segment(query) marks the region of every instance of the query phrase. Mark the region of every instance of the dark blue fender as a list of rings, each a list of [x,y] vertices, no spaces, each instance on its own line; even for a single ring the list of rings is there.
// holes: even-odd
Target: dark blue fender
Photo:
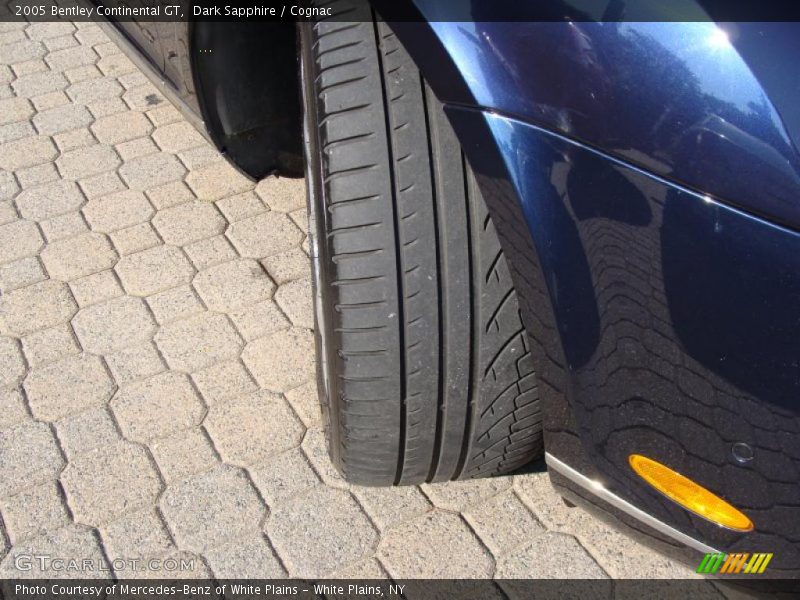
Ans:
[[[392,24],[447,109],[481,185],[511,261],[529,332],[535,341],[541,394],[545,404],[546,450],[552,456],[639,509],[703,545],[722,551],[775,553],[768,573],[800,575],[800,240],[800,158],[795,147],[800,135],[800,53],[791,54],[800,41],[800,24],[717,26],[711,23],[481,22],[438,22],[435,2],[418,0],[414,3],[429,22]],[[743,510],[755,523],[754,532],[742,533],[724,529],[683,510],[639,480],[627,466],[630,453],[642,453],[682,472]],[[567,497],[600,508],[668,551],[687,556],[688,546],[597,499],[560,474],[552,479]],[[492,2],[474,2],[473,19],[491,19]],[[740,442],[754,449],[752,461],[738,461],[731,449]]]

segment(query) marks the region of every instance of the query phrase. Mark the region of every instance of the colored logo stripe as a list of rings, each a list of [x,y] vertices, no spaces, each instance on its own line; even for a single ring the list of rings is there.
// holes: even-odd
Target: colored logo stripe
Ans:
[[[731,554],[719,553],[710,553],[705,555],[697,569],[696,573],[711,574],[737,574],[741,573],[752,574],[759,574],[764,572],[773,555],[772,553],[735,553]]]

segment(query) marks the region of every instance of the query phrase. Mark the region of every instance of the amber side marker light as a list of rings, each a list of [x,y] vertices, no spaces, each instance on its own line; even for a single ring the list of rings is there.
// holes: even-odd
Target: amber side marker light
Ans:
[[[717,496],[691,480],[656,461],[641,455],[633,454],[629,456],[629,463],[632,469],[649,484],[657,490],[681,506],[716,524],[738,531],[751,531],[754,527],[752,522],[746,515]]]

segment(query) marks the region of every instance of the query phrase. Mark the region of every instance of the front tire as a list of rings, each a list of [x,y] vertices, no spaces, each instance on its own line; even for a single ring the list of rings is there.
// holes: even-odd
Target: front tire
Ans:
[[[320,390],[329,423],[330,454],[335,465],[349,482],[368,485],[414,484],[430,481],[471,478],[509,472],[542,455],[541,413],[532,362],[510,274],[491,218],[442,107],[387,24],[371,21],[368,11],[361,22],[320,22],[300,24],[306,147]]]

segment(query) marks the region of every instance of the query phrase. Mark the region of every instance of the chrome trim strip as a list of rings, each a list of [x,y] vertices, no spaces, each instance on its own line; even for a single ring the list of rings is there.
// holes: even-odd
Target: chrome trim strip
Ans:
[[[148,79],[179,111],[184,118],[210,143],[215,146],[208,133],[204,121],[186,102],[148,59],[144,57],[132,42],[118,29],[111,23],[103,18],[95,22],[103,31],[142,72]]]
[[[548,466],[571,481],[585,489],[597,497],[638,520],[655,530],[668,536],[677,541],[702,553],[718,553],[719,551],[701,542],[663,522],[628,502],[607,489],[600,483],[592,480],[587,477],[549,453],[545,453],[545,459]]]

